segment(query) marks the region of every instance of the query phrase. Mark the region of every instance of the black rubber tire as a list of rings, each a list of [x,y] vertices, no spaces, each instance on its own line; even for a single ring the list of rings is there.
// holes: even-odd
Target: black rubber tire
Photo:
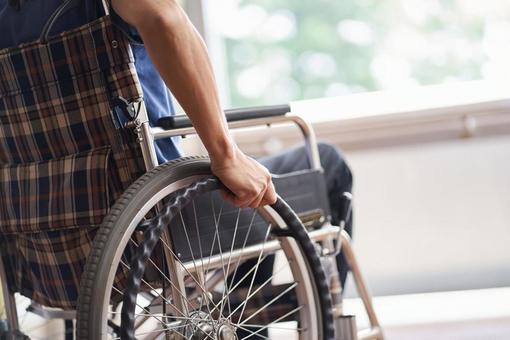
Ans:
[[[110,258],[110,253],[116,249],[118,240],[123,231],[113,228],[123,217],[123,213],[138,205],[140,201],[144,202],[152,197],[163,188],[177,181],[194,176],[211,176],[209,159],[205,157],[185,157],[164,164],[145,174],[130,186],[126,192],[117,200],[104,220],[95,238],[82,276],[77,311],[77,339],[90,340],[99,340],[93,332],[100,328],[101,322],[92,312],[93,308],[101,299],[99,292],[104,291],[105,274],[101,269],[106,258]],[[316,288],[316,298],[318,302],[317,310],[321,316],[321,322],[323,339],[316,340],[334,340],[334,330],[331,303],[331,298],[324,271],[318,254],[303,225],[284,201],[280,199],[274,207],[288,225],[297,242],[305,254],[310,270],[310,274]]]

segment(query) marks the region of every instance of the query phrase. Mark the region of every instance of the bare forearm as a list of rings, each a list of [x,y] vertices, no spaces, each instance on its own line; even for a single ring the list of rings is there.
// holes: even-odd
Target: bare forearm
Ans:
[[[231,140],[225,118],[220,106],[213,73],[204,43],[181,8],[175,0],[112,0],[114,8],[123,19],[138,29],[150,57],[167,85],[184,108],[208,151],[211,161],[211,170],[222,182],[225,187],[224,197],[239,207],[248,207],[256,208],[263,205],[272,204],[276,201],[276,195],[269,172],[261,165],[240,151]]]
[[[213,72],[204,42],[194,28],[181,8],[172,1],[156,1],[158,15],[147,20],[136,20],[134,23],[143,40],[148,53],[165,82],[184,109],[192,121],[196,130],[211,156],[221,155],[226,158],[232,153],[234,147],[229,135],[227,125],[219,101]]]

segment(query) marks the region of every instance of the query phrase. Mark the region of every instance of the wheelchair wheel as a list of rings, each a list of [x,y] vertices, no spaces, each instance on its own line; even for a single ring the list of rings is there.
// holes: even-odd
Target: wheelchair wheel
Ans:
[[[216,340],[269,339],[284,336],[290,340],[333,339],[333,322],[329,290],[319,257],[301,222],[280,197],[275,205],[256,210],[236,208],[223,200],[219,194],[221,183],[211,175],[208,158],[189,157],[167,163],[146,174],[133,184],[113,206],[96,237],[82,279],[78,309],[77,335],[79,339],[206,339]]]

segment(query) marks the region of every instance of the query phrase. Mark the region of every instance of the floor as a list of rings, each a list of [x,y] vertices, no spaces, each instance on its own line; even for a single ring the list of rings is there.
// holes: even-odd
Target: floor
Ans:
[[[374,304],[388,340],[510,340],[510,286],[509,288],[433,293],[409,295],[378,297],[374,298]],[[57,339],[62,338],[56,334],[62,333],[62,321],[54,321],[49,324],[33,314],[27,314],[20,317],[20,321],[32,339]],[[358,299],[346,299],[344,308],[346,313],[357,314],[358,328],[367,327],[368,321],[364,313],[362,302]],[[276,332],[271,334],[271,338],[280,339],[281,335]]]
[[[392,340],[501,340],[510,339],[510,288],[447,292],[381,297],[374,298],[374,304],[387,339]],[[358,325],[363,328],[369,322],[364,314],[362,303],[359,299],[346,299],[344,308],[346,312],[358,315]]]

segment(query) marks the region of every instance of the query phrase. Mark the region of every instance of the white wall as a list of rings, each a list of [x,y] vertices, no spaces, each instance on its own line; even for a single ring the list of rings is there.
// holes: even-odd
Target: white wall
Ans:
[[[505,286],[510,286],[510,137],[503,136],[366,150],[352,151],[346,154],[355,175],[355,249],[374,295]]]
[[[381,295],[510,286],[510,93],[507,87],[480,82],[461,84],[433,86],[401,93],[372,93],[292,103],[292,112],[312,123],[319,140],[329,142],[343,148],[355,175],[355,249],[374,295]],[[253,155],[261,155],[280,151],[291,145],[302,141],[293,127],[277,126],[272,128],[240,131],[234,134],[242,149]],[[190,154],[204,151],[188,148]],[[353,294],[351,283],[348,293]]]

